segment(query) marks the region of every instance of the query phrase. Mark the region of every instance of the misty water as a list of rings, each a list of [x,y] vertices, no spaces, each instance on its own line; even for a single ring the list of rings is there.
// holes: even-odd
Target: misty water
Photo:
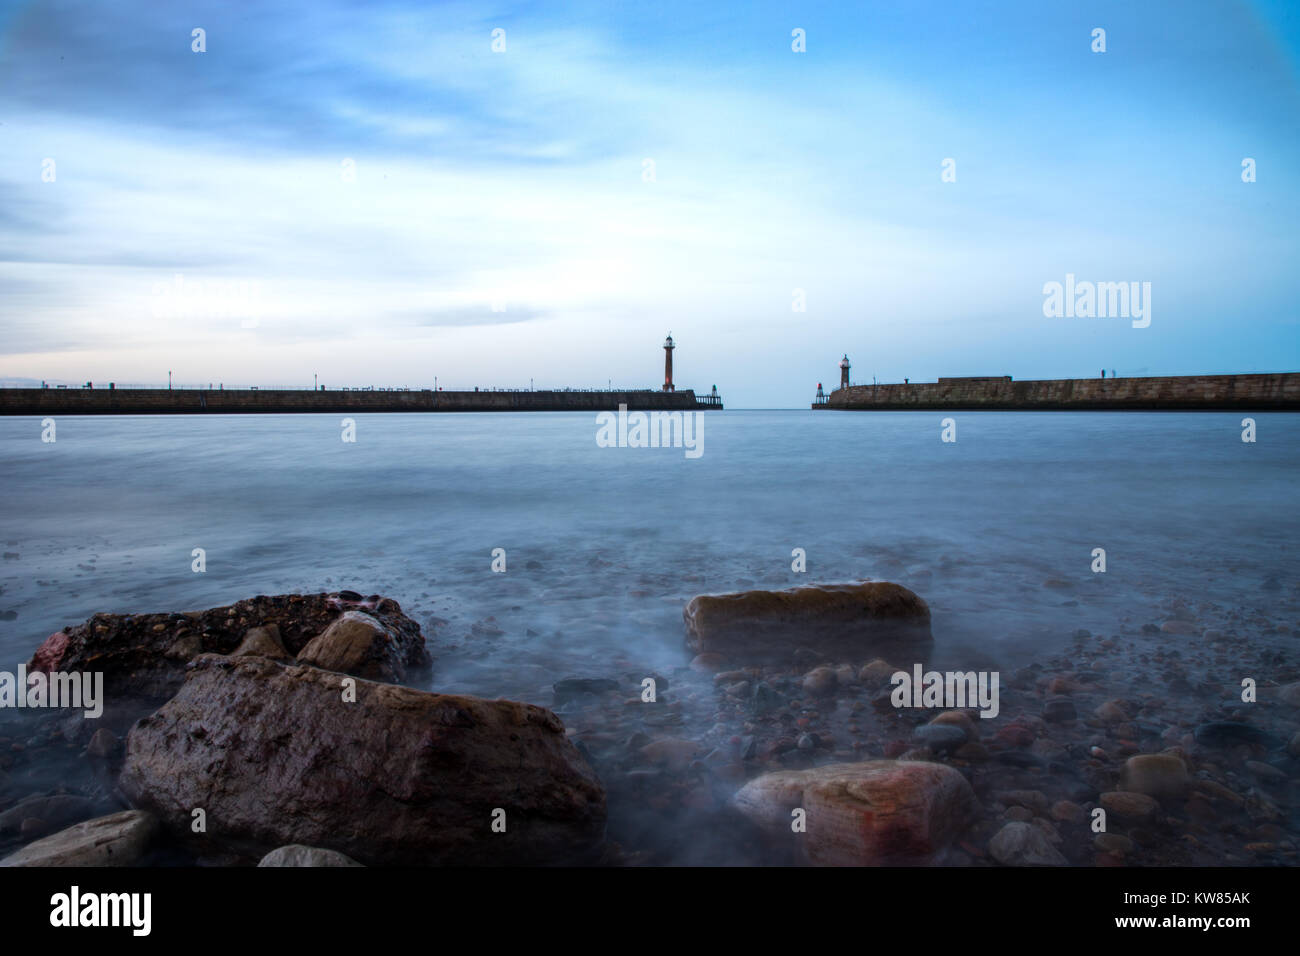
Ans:
[[[1060,648],[1079,627],[1106,634],[1156,618],[1156,604],[1173,596],[1257,608],[1298,577],[1296,472],[1300,461],[1300,420],[1286,414],[1256,414],[1258,441],[1242,442],[1241,413],[956,413],[957,442],[941,442],[941,413],[845,413],[820,410],[705,412],[701,458],[688,459],[681,448],[598,448],[596,416],[584,414],[357,415],[356,443],[342,442],[341,416],[60,417],[55,443],[43,443],[38,418],[0,420],[4,498],[0,584],[0,662],[13,671],[49,633],[94,614],[201,609],[260,594],[347,589],[390,596],[421,624],[435,659],[432,688],[551,704],[555,679],[685,666],[681,606],[697,593],[873,578],[902,582],[923,596],[932,608],[936,665],[1006,668]],[[794,548],[807,552],[807,573],[791,571]],[[1094,548],[1106,549],[1106,573],[1092,572]],[[505,549],[505,574],[491,570],[496,548]],[[206,554],[206,571],[191,570],[196,547]]]

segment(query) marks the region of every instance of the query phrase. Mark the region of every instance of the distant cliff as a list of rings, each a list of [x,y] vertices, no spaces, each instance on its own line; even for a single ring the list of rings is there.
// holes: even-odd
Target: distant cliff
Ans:
[[[941,378],[934,383],[855,385],[833,391],[825,403],[813,404],[812,408],[850,410],[1255,410],[1300,410],[1300,373],[1273,373],[1265,374],[1012,381],[1011,377]]]
[[[707,398],[698,400],[693,390],[661,391],[397,391],[213,389],[0,388],[0,415],[109,414],[373,413],[399,412],[540,411],[616,411],[623,404],[630,410],[673,410],[722,409],[722,405]]]

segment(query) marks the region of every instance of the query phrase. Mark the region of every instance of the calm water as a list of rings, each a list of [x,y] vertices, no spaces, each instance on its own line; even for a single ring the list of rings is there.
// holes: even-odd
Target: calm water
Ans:
[[[137,612],[204,608],[259,594],[346,588],[392,596],[423,625],[438,662],[434,686],[550,703],[549,683],[562,676],[603,674],[625,664],[665,668],[683,663],[681,607],[694,593],[876,577],[906,583],[932,603],[937,664],[1004,665],[1060,646],[1077,627],[1112,633],[1124,617],[1137,624],[1157,618],[1156,602],[1174,595],[1260,608],[1298,579],[1300,416],[1257,413],[1258,442],[1241,442],[1240,414],[957,413],[958,442],[940,442],[940,413],[726,412],[705,414],[702,458],[686,460],[682,449],[599,448],[593,414],[357,415],[357,443],[341,442],[340,416],[62,417],[54,444],[42,443],[38,418],[0,418],[4,558],[0,568],[0,669],[12,670],[48,633],[100,611]],[[791,572],[791,550],[807,550],[807,574]],[[1107,549],[1107,573],[1089,571],[1095,547]],[[206,549],[206,573],[191,571],[192,549]],[[494,548],[506,549],[506,574],[490,570]]]

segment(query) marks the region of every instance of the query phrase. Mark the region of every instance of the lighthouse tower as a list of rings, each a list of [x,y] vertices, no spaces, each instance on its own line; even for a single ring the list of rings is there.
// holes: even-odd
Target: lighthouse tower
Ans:
[[[845,354],[839,365],[841,372],[841,377],[840,388],[848,388],[850,381],[850,362]]]
[[[665,351],[665,380],[662,390],[665,392],[671,392],[676,391],[673,382],[672,351],[676,347],[670,333],[664,343],[663,347]]]

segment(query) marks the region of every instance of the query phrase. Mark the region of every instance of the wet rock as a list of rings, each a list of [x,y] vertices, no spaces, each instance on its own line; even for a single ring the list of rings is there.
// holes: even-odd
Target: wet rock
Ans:
[[[1095,847],[1098,851],[1123,856],[1133,853],[1134,847],[1133,841],[1129,837],[1119,834],[1106,832],[1096,834],[1093,841]]]
[[[380,622],[393,638],[393,655],[409,669],[426,669],[431,661],[417,623],[404,615],[396,601],[376,595],[354,601],[337,592],[305,595],[258,596],[229,605],[195,612],[130,615],[96,614],[82,624],[52,634],[34,654],[28,670],[103,672],[105,700],[145,713],[175,694],[183,682],[186,664],[200,653],[229,654],[239,648],[250,628],[275,626],[288,653],[296,654],[348,610],[360,608]]]
[[[757,715],[767,714],[780,708],[785,702],[781,695],[765,682],[760,681],[754,685],[751,700],[751,709]]]
[[[1037,790],[1010,790],[1008,791],[999,791],[994,794],[996,801],[1006,805],[1017,805],[1025,807],[1036,813],[1042,814],[1048,812],[1049,804],[1046,794]]]
[[[1062,723],[1075,720],[1077,716],[1075,705],[1072,698],[1061,696],[1048,699],[1044,702],[1042,715],[1044,720],[1055,723]]]
[[[967,712],[959,710],[949,710],[941,712],[928,722],[932,724],[956,727],[964,732],[968,741],[977,741],[979,737],[979,730],[977,724],[977,719],[972,718]]]
[[[343,854],[329,849],[299,845],[287,845],[276,849],[265,855],[258,863],[257,867],[359,867],[363,865]]]
[[[1245,768],[1255,775],[1258,779],[1273,783],[1280,783],[1287,779],[1286,773],[1279,768],[1263,762],[1250,760],[1245,762]]]
[[[1125,763],[1121,772],[1120,786],[1123,790],[1145,794],[1158,800],[1177,799],[1185,795],[1191,785],[1191,780],[1184,762],[1179,757],[1169,754],[1141,754],[1130,757]]]
[[[898,668],[881,659],[875,659],[862,667],[858,675],[858,681],[870,687],[878,687],[889,683],[893,674],[898,672]]]
[[[1094,712],[1097,717],[1108,724],[1118,724],[1129,720],[1128,712],[1121,702],[1114,700],[1109,700],[1098,706]]]
[[[689,648],[697,653],[718,652],[745,661],[790,661],[794,650],[816,635],[815,650],[834,659],[860,659],[870,655],[925,662],[932,646],[929,608],[920,597],[900,585],[883,582],[810,586],[781,591],[754,591],[694,597],[683,610]]]
[[[284,665],[265,659],[204,655],[193,662],[181,691],[154,714],[137,722],[129,734],[119,787],[135,805],[156,813],[166,827],[192,841],[190,810],[206,809],[209,842],[234,851],[261,854],[288,843],[331,847],[363,863],[422,864],[552,863],[583,862],[598,856],[603,844],[605,797],[601,783],[567,738],[559,718],[545,709],[511,701],[436,694],[354,678],[356,701],[344,701],[340,675],[313,667]],[[507,831],[491,831],[493,809],[506,811]]]
[[[91,737],[86,746],[86,754],[91,757],[102,759],[107,759],[115,756],[120,752],[121,746],[119,738],[109,728],[98,728]]]
[[[1100,794],[1099,803],[1105,811],[1122,821],[1145,823],[1154,819],[1160,807],[1155,799],[1142,793],[1122,791],[1113,791]]]
[[[36,795],[25,798],[12,807],[0,814],[0,834],[18,833],[24,820],[30,818],[40,819],[50,829],[61,828],[94,816],[96,809],[95,802],[84,796],[69,794]]]
[[[664,738],[652,742],[641,748],[640,755],[650,764],[664,766],[676,772],[686,769],[700,752],[700,746],[694,741],[676,738]]]
[[[399,683],[404,682],[407,676],[406,655],[400,643],[400,636],[392,632],[386,624],[366,611],[348,609],[324,631],[307,643],[297,655],[297,662],[372,680]]]
[[[1068,862],[1052,844],[1042,830],[1030,823],[1013,821],[1005,824],[989,842],[989,854],[1001,864],[1015,866],[1065,866]]]
[[[138,810],[129,810],[86,821],[31,843],[0,861],[0,866],[129,866],[138,863],[147,850],[157,830],[157,820],[148,813]]]
[[[935,752],[945,752],[956,749],[967,742],[967,734],[963,728],[949,725],[931,723],[917,727],[913,732],[912,737],[917,744],[927,747]]]
[[[285,660],[292,657],[285,648],[280,638],[278,626],[271,624],[264,627],[249,628],[239,646],[231,652],[231,656],[260,656],[278,660]],[[186,653],[185,660],[194,655]],[[195,646],[199,643],[196,639]],[[193,653],[198,653],[197,648]]]
[[[1225,747],[1243,744],[1262,746],[1268,749],[1279,749],[1282,745],[1281,739],[1250,724],[1236,721],[1214,721],[1200,724],[1194,731],[1194,737],[1197,743],[1209,747]]]
[[[809,863],[828,865],[861,865],[926,863],[962,831],[978,810],[974,794],[964,777],[950,766],[926,762],[869,761],[861,763],[838,763],[806,770],[770,773],[750,781],[731,801],[735,808],[775,840],[793,839],[798,853]],[[798,808],[805,810],[807,833],[791,834],[792,811]]]
[[[1053,804],[1050,809],[1050,814],[1052,818],[1060,822],[1074,824],[1082,823],[1086,818],[1086,813],[1083,807],[1076,803],[1066,800],[1062,800]]]
[[[828,666],[822,666],[814,669],[806,674],[802,683],[803,690],[807,693],[818,695],[827,695],[834,692],[838,684],[838,677],[835,669]]]

